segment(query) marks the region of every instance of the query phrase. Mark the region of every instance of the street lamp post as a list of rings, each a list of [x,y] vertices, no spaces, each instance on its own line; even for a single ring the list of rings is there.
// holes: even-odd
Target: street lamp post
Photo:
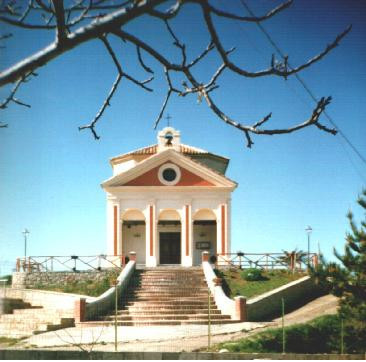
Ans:
[[[313,230],[312,230],[311,226],[308,226],[305,230],[307,234],[308,249],[307,253],[308,255],[307,262],[308,270],[310,267],[310,236]]]
[[[29,233],[30,233],[28,229],[25,228],[22,232],[24,236],[24,255],[25,259],[27,255],[27,237]]]

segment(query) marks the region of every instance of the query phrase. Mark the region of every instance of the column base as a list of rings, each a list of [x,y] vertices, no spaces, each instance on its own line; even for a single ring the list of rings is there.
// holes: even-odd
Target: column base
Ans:
[[[182,259],[182,261],[181,265],[186,267],[190,267],[193,266],[193,261],[192,257],[188,256],[184,256]]]
[[[146,267],[155,267],[157,266],[157,262],[156,257],[147,256],[146,259]]]

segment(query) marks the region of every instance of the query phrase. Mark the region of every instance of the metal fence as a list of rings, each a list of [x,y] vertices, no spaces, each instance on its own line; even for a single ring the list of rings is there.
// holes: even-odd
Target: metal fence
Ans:
[[[250,253],[238,252],[236,253],[216,254],[214,262],[215,260],[216,267],[232,267],[241,269],[250,268],[258,268],[266,270],[279,269],[301,270],[305,270],[310,266],[315,267],[318,263],[318,254],[314,253],[305,254],[289,253]]]
[[[123,255],[102,255],[84,256],[79,256],[75,255],[67,256],[28,256],[30,257],[17,258],[16,263],[16,272],[32,272],[65,271],[75,271],[73,272],[88,270],[99,270],[116,267],[119,268],[123,268],[128,260],[128,258]]]

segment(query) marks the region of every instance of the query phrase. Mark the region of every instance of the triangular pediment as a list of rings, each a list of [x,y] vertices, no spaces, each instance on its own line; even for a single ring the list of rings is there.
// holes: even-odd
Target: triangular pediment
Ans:
[[[114,176],[102,184],[102,188],[117,187],[165,187],[169,186],[174,187],[219,187],[236,188],[236,183],[224,176],[190,158],[179,153],[172,149],[168,149],[150,157],[139,163],[134,167],[126,171]],[[163,172],[167,168],[175,170],[177,175],[176,181],[169,182],[165,180]]]
[[[125,183],[124,186],[167,186],[163,179],[161,180],[162,177],[159,178],[160,170],[165,168],[168,169],[171,165],[178,167],[180,175],[179,176],[179,180],[173,186],[215,186],[215,184],[192,172],[183,167],[179,167],[177,164],[170,162],[166,162],[146,172],[130,181]]]

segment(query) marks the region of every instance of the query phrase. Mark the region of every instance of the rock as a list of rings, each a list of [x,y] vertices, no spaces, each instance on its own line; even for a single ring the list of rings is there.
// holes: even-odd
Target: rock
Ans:
[[[224,348],[225,349],[221,349],[220,348],[219,353],[226,353],[230,351],[228,350]]]

